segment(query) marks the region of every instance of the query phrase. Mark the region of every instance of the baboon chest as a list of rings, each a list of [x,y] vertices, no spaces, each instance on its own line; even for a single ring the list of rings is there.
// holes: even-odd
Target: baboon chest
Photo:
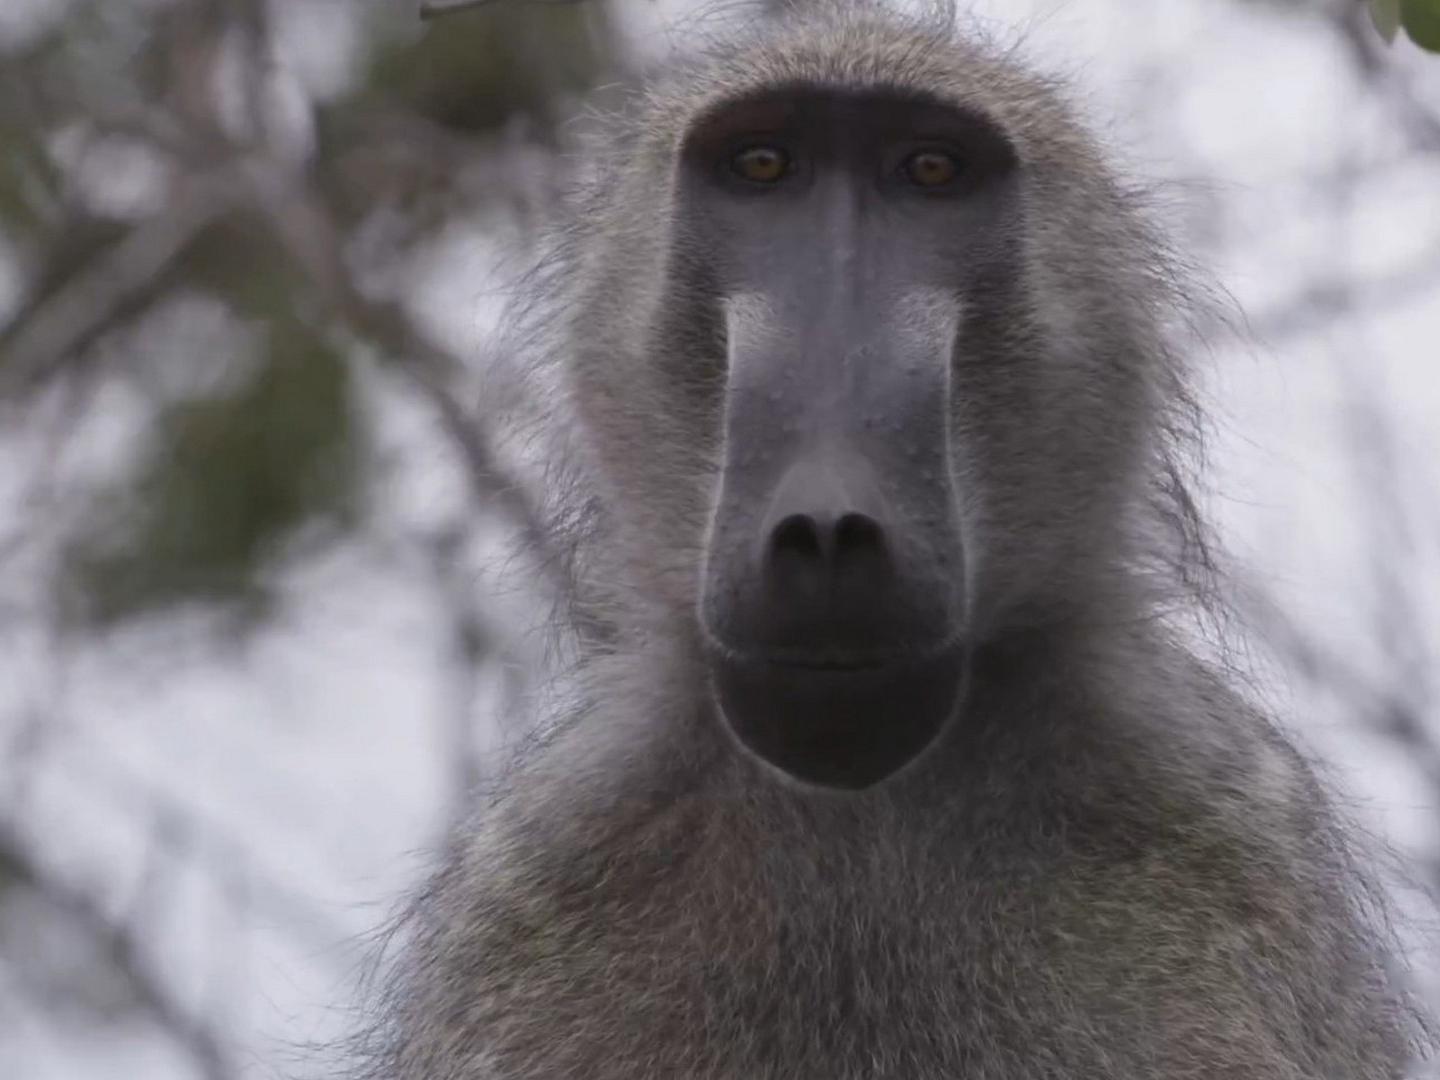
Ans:
[[[494,957],[505,977],[486,980],[485,1054],[495,1080],[584,1077],[588,1080],[936,1080],[973,1077],[1000,1080],[1073,1080],[1166,1075],[1222,1076],[1222,1071],[1170,1072],[1173,1062],[1205,1060],[1205,1032],[1168,1027],[1166,1019],[1196,1006],[1183,982],[1127,969],[1115,956],[1136,947],[1143,930],[1101,922],[1111,941],[1075,938],[1068,913],[1088,904],[1113,906],[1114,897],[1065,887],[1064,873],[1034,870],[967,886],[962,876],[923,872],[904,858],[876,857],[868,867],[843,859],[794,864],[776,878],[717,862],[653,885],[643,896],[590,888],[551,909],[526,931],[513,926]],[[1149,983],[1138,996],[1126,978]]]

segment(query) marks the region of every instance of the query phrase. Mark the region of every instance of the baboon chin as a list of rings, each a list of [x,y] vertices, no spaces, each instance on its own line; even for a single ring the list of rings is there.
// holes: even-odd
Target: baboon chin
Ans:
[[[1298,753],[1167,617],[1199,593],[1204,535],[1183,485],[1191,402],[1175,338],[1187,292],[1143,209],[1049,83],[941,23],[856,3],[808,3],[665,73],[598,144],[596,174],[523,325],[567,386],[554,421],[579,439],[570,522],[579,521],[570,603],[581,652],[563,714],[550,717],[414,906],[363,1075],[404,1080],[1398,1080],[1427,1043],[1374,887],[1329,800]]]

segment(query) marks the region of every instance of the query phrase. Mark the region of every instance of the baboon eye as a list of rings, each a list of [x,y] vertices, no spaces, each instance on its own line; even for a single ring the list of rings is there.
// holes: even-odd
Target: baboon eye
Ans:
[[[775,184],[789,172],[790,160],[788,154],[779,147],[767,145],[753,145],[740,150],[732,157],[730,165],[733,172],[744,180],[759,184]]]
[[[902,164],[902,173],[913,184],[920,187],[933,188],[943,187],[953,182],[960,175],[961,167],[959,160],[952,154],[943,150],[933,149],[923,149],[910,154]]]

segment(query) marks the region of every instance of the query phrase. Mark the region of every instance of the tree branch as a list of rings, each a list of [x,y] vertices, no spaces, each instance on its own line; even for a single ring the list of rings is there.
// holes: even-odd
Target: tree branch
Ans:
[[[192,1014],[171,994],[163,978],[150,969],[144,959],[137,935],[129,925],[113,920],[89,894],[74,885],[56,880],[39,866],[26,845],[8,827],[0,826],[0,861],[9,863],[29,886],[39,892],[47,902],[83,926],[100,945],[125,980],[138,1001],[168,1035],[178,1043],[195,1062],[204,1080],[232,1080],[237,1074],[228,1061],[218,1037],[204,1022]]]
[[[251,169],[256,208],[267,216],[277,240],[286,247],[339,318],[358,333],[401,361],[400,369],[435,408],[444,429],[459,448],[476,494],[499,505],[520,530],[522,540],[543,568],[563,587],[564,561],[552,546],[544,517],[521,485],[508,475],[496,457],[475,417],[455,398],[448,385],[466,365],[423,335],[400,303],[371,299],[361,292],[344,262],[341,232],[327,206],[297,178],[279,169]]]
[[[24,391],[45,377],[70,353],[106,325],[128,303],[145,291],[204,229],[235,206],[244,192],[225,168],[191,183],[167,210],[140,225],[50,295],[41,299],[15,321],[15,328],[0,340],[0,399]]]

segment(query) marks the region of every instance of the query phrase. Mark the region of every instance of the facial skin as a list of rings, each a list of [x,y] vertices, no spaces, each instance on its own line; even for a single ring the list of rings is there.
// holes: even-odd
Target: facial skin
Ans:
[[[894,773],[930,745],[957,707],[968,641],[962,503],[953,467],[955,367],[964,358],[966,297],[1016,272],[1007,236],[1017,223],[1014,152],[995,128],[980,117],[924,100],[797,91],[765,95],[718,108],[693,128],[683,149],[678,206],[687,251],[720,296],[726,352],[722,413],[722,465],[706,550],[699,610],[721,713],[745,747],[800,780],[841,787],[866,787]]]

